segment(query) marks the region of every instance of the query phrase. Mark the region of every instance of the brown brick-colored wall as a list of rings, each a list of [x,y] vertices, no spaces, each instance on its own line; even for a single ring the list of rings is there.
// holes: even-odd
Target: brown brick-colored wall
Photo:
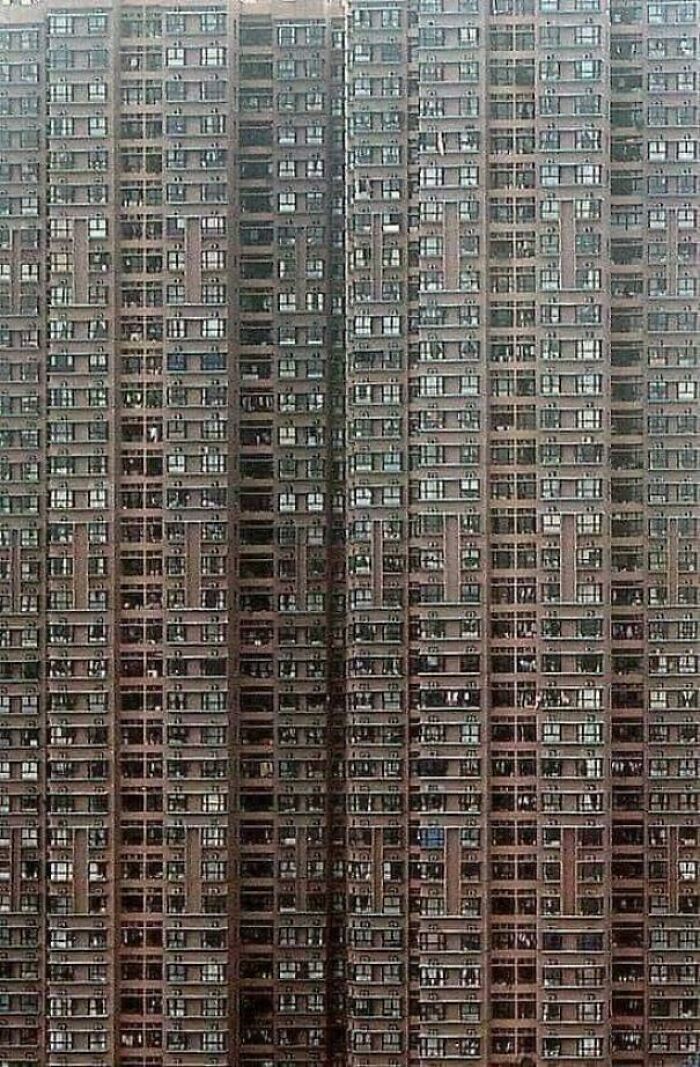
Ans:
[[[698,11],[692,2],[606,4],[597,0],[418,0],[167,5],[5,4],[0,19],[0,1044],[5,1067],[196,1067],[596,1064],[681,1067],[696,1050],[698,1025],[697,657],[698,653]]]

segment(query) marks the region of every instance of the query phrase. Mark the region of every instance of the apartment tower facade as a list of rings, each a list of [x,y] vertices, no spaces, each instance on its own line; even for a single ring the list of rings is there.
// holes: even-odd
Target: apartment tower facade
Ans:
[[[616,1065],[684,1067],[700,1049],[700,811],[698,238],[700,14],[695,0],[377,0],[161,4],[43,2],[0,9],[0,1067],[327,1067]]]

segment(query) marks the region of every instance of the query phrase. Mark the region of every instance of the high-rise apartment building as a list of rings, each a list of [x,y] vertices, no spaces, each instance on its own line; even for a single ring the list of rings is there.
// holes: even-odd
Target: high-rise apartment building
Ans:
[[[700,1050],[700,359],[699,355],[700,11],[696,0],[268,0],[176,4],[43,0],[0,6],[0,1067],[582,1067],[685,1067]]]

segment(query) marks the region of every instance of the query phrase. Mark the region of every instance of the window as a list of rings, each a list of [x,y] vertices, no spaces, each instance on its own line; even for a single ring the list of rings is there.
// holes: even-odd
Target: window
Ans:
[[[49,1051],[61,1052],[70,1051],[73,1047],[73,1037],[72,1033],[65,1031],[59,1031],[49,1030],[48,1035]]]
[[[179,45],[167,47],[165,53],[165,63],[166,67],[184,67],[185,63],[185,48]]]
[[[223,983],[225,979],[225,964],[217,962],[206,962],[201,965],[200,974],[200,978],[202,982],[211,983]]]
[[[221,339],[225,337],[226,333],[226,320],[222,319],[204,319],[201,323],[201,337],[207,339]]]
[[[75,31],[75,18],[71,15],[54,15],[49,17],[48,22],[48,31],[50,35],[55,36],[63,35],[72,36]]]
[[[475,165],[468,165],[459,167],[459,184],[462,188],[469,187],[477,187],[479,184],[479,168]]]
[[[595,164],[578,164],[575,169],[575,183],[579,185],[600,185],[602,178],[602,166]]]
[[[558,164],[545,164],[540,167],[540,182],[542,186],[558,186],[560,179],[560,169]]]
[[[602,64],[600,60],[588,59],[575,60],[574,67],[575,77],[580,80],[599,80],[601,75],[601,70]]]
[[[108,234],[108,228],[107,219],[97,217],[88,218],[88,237],[91,239],[106,239]]]
[[[208,46],[200,49],[200,65],[204,67],[220,67],[225,65],[226,61],[226,48],[221,46]]]
[[[73,864],[69,861],[53,861],[49,863],[49,879],[56,882],[68,882],[72,881],[73,873]]]

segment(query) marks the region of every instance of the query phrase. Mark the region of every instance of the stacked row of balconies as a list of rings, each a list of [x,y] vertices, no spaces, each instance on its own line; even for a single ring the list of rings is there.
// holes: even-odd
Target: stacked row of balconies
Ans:
[[[3,1025],[0,1041],[4,1055],[19,1055],[35,1063],[45,1035],[39,1016],[46,965],[40,934],[44,912],[41,888],[44,823],[40,797],[46,781],[39,749],[44,711],[39,689],[42,677],[43,635],[40,623],[40,592],[44,577],[39,451],[43,446],[39,420],[42,414],[42,393],[37,322],[41,298],[43,246],[40,214],[43,79],[36,57],[44,34],[36,19],[29,17],[2,34],[2,148],[3,216],[0,228],[0,444],[2,449],[0,502],[0,612],[2,616],[0,648],[0,759],[2,782],[0,797],[0,896],[3,921],[0,927]]]
[[[310,6],[283,18],[268,11],[241,13],[236,161],[239,200],[244,213],[237,228],[239,333],[235,341],[239,385],[236,394],[238,419],[236,592],[239,614],[237,618],[240,889],[240,964],[241,1062],[250,1067],[271,1063],[308,1064],[344,1057],[338,955],[344,911],[342,814],[335,799],[343,767],[335,755],[343,741],[342,645],[343,641],[342,410],[342,21],[333,10],[320,19]]]

